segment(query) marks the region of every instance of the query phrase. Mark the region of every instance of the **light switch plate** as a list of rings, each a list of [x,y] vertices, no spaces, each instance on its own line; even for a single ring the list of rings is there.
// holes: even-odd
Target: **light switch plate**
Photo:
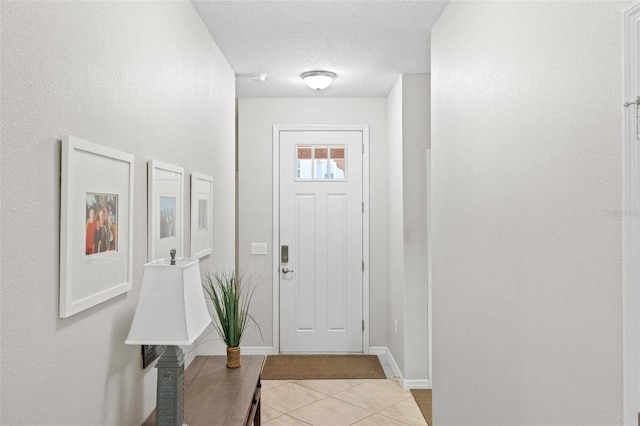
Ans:
[[[265,243],[251,243],[251,254],[254,255],[266,255],[268,254],[267,249],[267,244]]]

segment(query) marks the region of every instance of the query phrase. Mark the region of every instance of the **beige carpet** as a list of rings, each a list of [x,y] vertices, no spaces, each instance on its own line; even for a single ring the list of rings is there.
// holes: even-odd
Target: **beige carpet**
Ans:
[[[411,389],[411,392],[418,406],[429,426],[433,426],[432,419],[432,389]]]
[[[376,355],[269,355],[266,359],[261,376],[263,380],[303,380],[326,379],[386,379],[385,373]]]

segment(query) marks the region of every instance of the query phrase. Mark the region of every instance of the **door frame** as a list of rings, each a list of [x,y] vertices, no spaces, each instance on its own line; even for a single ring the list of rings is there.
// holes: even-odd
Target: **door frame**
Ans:
[[[280,224],[279,168],[280,164],[280,132],[287,131],[362,131],[363,145],[363,166],[362,170],[363,176],[362,198],[364,203],[363,224],[363,257],[364,265],[362,293],[362,312],[364,324],[362,343],[362,353],[369,354],[369,320],[370,316],[369,305],[369,295],[370,289],[369,278],[370,274],[369,261],[370,252],[369,247],[369,210],[370,206],[369,189],[370,182],[369,171],[369,125],[309,125],[298,124],[294,125],[273,125],[272,142],[273,153],[272,158],[272,169],[273,173],[272,190],[273,199],[272,206],[273,229],[272,242],[272,257],[273,321],[273,354],[280,354],[280,274],[279,270]]]
[[[623,425],[633,425],[640,421],[640,337],[640,285],[640,264],[637,260],[640,256],[640,178],[640,141],[637,141],[635,123],[638,105],[622,107],[622,195],[623,287]],[[636,24],[640,19],[640,3],[637,3],[625,11],[623,21],[622,90],[623,102],[630,102],[640,95],[640,87],[637,87],[637,76],[640,59],[638,41],[640,35],[635,32]]]

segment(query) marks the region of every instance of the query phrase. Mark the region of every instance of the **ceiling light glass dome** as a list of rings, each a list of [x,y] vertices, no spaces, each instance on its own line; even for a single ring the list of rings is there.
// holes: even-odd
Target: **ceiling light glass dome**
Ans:
[[[301,77],[309,87],[315,90],[323,90],[329,87],[336,75],[335,73],[327,71],[321,71],[311,71],[301,74]]]

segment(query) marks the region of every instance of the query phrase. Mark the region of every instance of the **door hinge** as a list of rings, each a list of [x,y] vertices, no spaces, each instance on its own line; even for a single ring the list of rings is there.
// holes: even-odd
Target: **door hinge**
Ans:
[[[363,142],[362,147],[362,152],[364,155],[365,151],[365,147]]]
[[[362,272],[364,273],[365,268],[365,264],[363,260],[362,262]]]
[[[362,321],[362,329],[363,333],[365,329],[365,323],[363,319]]]
[[[365,211],[365,206],[363,201],[362,203],[362,213],[366,212]]]

